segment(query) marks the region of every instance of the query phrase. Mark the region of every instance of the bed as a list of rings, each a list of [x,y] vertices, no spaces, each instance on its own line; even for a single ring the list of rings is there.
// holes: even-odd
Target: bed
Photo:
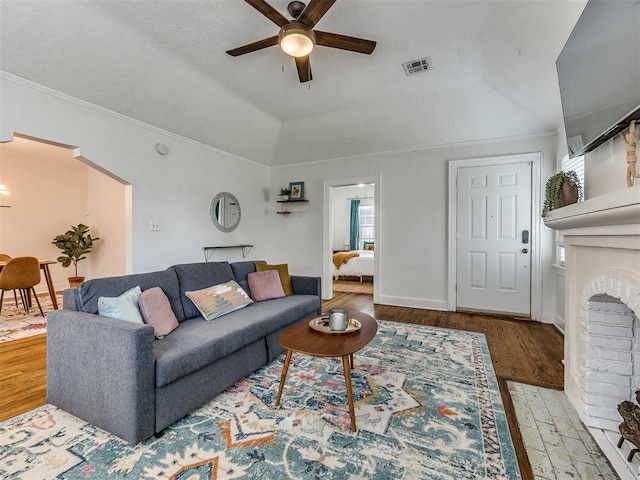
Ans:
[[[333,279],[337,279],[343,276],[358,276],[362,282],[362,277],[367,276],[373,277],[374,273],[374,250],[356,250],[349,253],[357,253],[359,256],[352,256],[349,258],[337,268],[336,267],[334,262],[331,263]],[[341,254],[347,252],[339,252],[334,254],[334,257]]]

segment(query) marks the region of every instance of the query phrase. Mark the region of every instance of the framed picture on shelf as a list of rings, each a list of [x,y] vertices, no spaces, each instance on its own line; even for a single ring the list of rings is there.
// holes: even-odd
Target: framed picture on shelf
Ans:
[[[289,185],[290,192],[289,200],[304,200],[304,182],[290,182]]]

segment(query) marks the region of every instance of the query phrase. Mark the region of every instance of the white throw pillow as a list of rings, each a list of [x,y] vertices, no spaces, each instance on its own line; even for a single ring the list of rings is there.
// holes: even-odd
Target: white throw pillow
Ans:
[[[137,286],[116,297],[99,297],[98,302],[98,311],[99,315],[122,320],[129,321],[136,323],[145,324],[138,306],[138,297],[141,293],[141,288]]]

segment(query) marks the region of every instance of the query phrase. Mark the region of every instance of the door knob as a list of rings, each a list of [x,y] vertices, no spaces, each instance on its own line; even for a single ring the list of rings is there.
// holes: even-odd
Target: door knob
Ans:
[[[520,251],[522,251],[522,253],[528,253],[528,249],[526,248],[524,248]]]

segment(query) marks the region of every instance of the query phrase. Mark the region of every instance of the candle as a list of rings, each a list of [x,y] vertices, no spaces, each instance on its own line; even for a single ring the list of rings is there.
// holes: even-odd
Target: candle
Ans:
[[[346,309],[330,309],[329,327],[331,331],[344,331],[347,327],[347,321],[348,321]]]

